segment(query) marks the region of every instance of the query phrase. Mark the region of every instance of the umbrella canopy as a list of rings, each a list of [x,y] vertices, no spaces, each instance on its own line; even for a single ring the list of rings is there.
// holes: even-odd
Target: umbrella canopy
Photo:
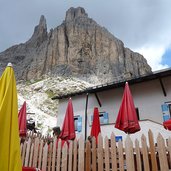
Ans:
[[[134,133],[138,131],[140,131],[140,127],[138,121],[136,112],[133,100],[129,87],[128,83],[126,81],[124,92],[122,99],[121,105],[119,111],[116,121],[115,127],[125,132],[126,133]]]
[[[168,120],[164,122],[163,123],[164,128],[171,131],[171,119]]]
[[[74,118],[73,107],[71,97],[68,102],[68,104],[64,120],[61,132],[59,136],[59,138],[61,138],[63,140],[71,140],[75,139],[76,135],[75,133]]]
[[[93,119],[91,131],[91,136],[94,136],[96,138],[96,142],[98,142],[98,136],[101,131],[100,124],[99,116],[99,112],[97,107],[95,107],[94,110]]]
[[[3,171],[21,171],[22,169],[22,164],[21,159],[19,135],[18,122],[18,103],[16,86],[16,82],[13,69],[11,66],[7,66],[0,79],[0,170]]]
[[[22,137],[26,137],[27,130],[26,123],[26,102],[24,102],[20,110],[18,115],[19,127],[19,135]]]

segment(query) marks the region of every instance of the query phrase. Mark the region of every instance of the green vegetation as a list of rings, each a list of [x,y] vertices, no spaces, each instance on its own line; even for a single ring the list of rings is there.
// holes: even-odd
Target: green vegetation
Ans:
[[[50,90],[46,90],[45,93],[47,94],[48,98],[51,98],[55,96],[54,92],[53,91],[49,89]]]

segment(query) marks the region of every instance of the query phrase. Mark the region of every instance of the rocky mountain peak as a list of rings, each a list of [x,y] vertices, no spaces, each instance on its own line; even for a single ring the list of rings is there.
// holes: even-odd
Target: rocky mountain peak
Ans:
[[[151,73],[151,68],[147,63],[146,59],[140,54],[132,51],[128,48],[125,48],[123,42],[114,36],[106,29],[97,24],[93,19],[89,18],[84,9],[80,7],[76,8],[71,7],[66,13],[65,21],[60,25],[53,29],[48,34],[47,29],[45,16],[41,16],[39,24],[35,28],[32,37],[25,43],[13,46],[14,47],[9,48],[0,54],[1,63],[0,67],[0,71],[6,66],[8,62],[13,62],[17,79],[32,80],[38,80],[42,78],[46,75],[51,76],[60,76],[73,77],[85,80],[90,83],[103,83],[134,78],[143,75]]]
[[[68,11],[67,9],[65,20],[66,21],[72,21],[77,18],[82,17],[88,17],[88,14],[86,13],[84,8],[80,7],[75,8],[71,7]]]
[[[35,27],[34,32],[32,36],[28,41],[29,42],[26,42],[30,44],[31,43],[35,45],[36,47],[41,45],[42,42],[47,39],[47,33],[48,35],[47,30],[47,26],[45,17],[42,15],[41,16],[39,22],[39,24]]]

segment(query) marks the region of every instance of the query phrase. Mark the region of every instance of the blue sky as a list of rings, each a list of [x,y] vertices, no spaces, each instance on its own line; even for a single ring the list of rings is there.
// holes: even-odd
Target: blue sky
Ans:
[[[162,64],[166,64],[171,67],[171,48],[167,49],[163,55],[162,60]]]
[[[89,17],[94,19],[99,25],[103,26],[119,39],[124,42],[125,46],[133,50],[142,54],[147,60],[153,70],[159,70],[167,67],[171,67],[170,59],[171,53],[171,43],[171,24],[170,20],[171,16],[171,0],[132,0],[131,3],[127,0],[121,0],[117,1],[111,0],[106,1],[102,0],[74,0],[70,1],[56,0],[31,0],[27,1],[23,0],[0,0],[0,21],[1,25],[0,30],[0,52],[1,52],[13,45],[25,42],[30,38],[33,32],[34,28],[38,23],[41,15],[43,14],[47,21],[48,29],[53,28],[61,24],[65,17],[66,10],[67,10],[71,7],[76,7],[80,6],[84,8],[88,14]]]

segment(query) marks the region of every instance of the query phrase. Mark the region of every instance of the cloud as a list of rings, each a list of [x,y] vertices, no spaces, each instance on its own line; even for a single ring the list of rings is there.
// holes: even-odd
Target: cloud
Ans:
[[[162,64],[162,57],[165,52],[165,47],[155,47],[151,46],[147,47],[143,46],[145,47],[141,47],[140,49],[134,49],[135,51],[140,53],[141,54],[147,59],[148,63],[152,68],[153,71],[162,69],[170,67],[168,65],[164,64]]]

